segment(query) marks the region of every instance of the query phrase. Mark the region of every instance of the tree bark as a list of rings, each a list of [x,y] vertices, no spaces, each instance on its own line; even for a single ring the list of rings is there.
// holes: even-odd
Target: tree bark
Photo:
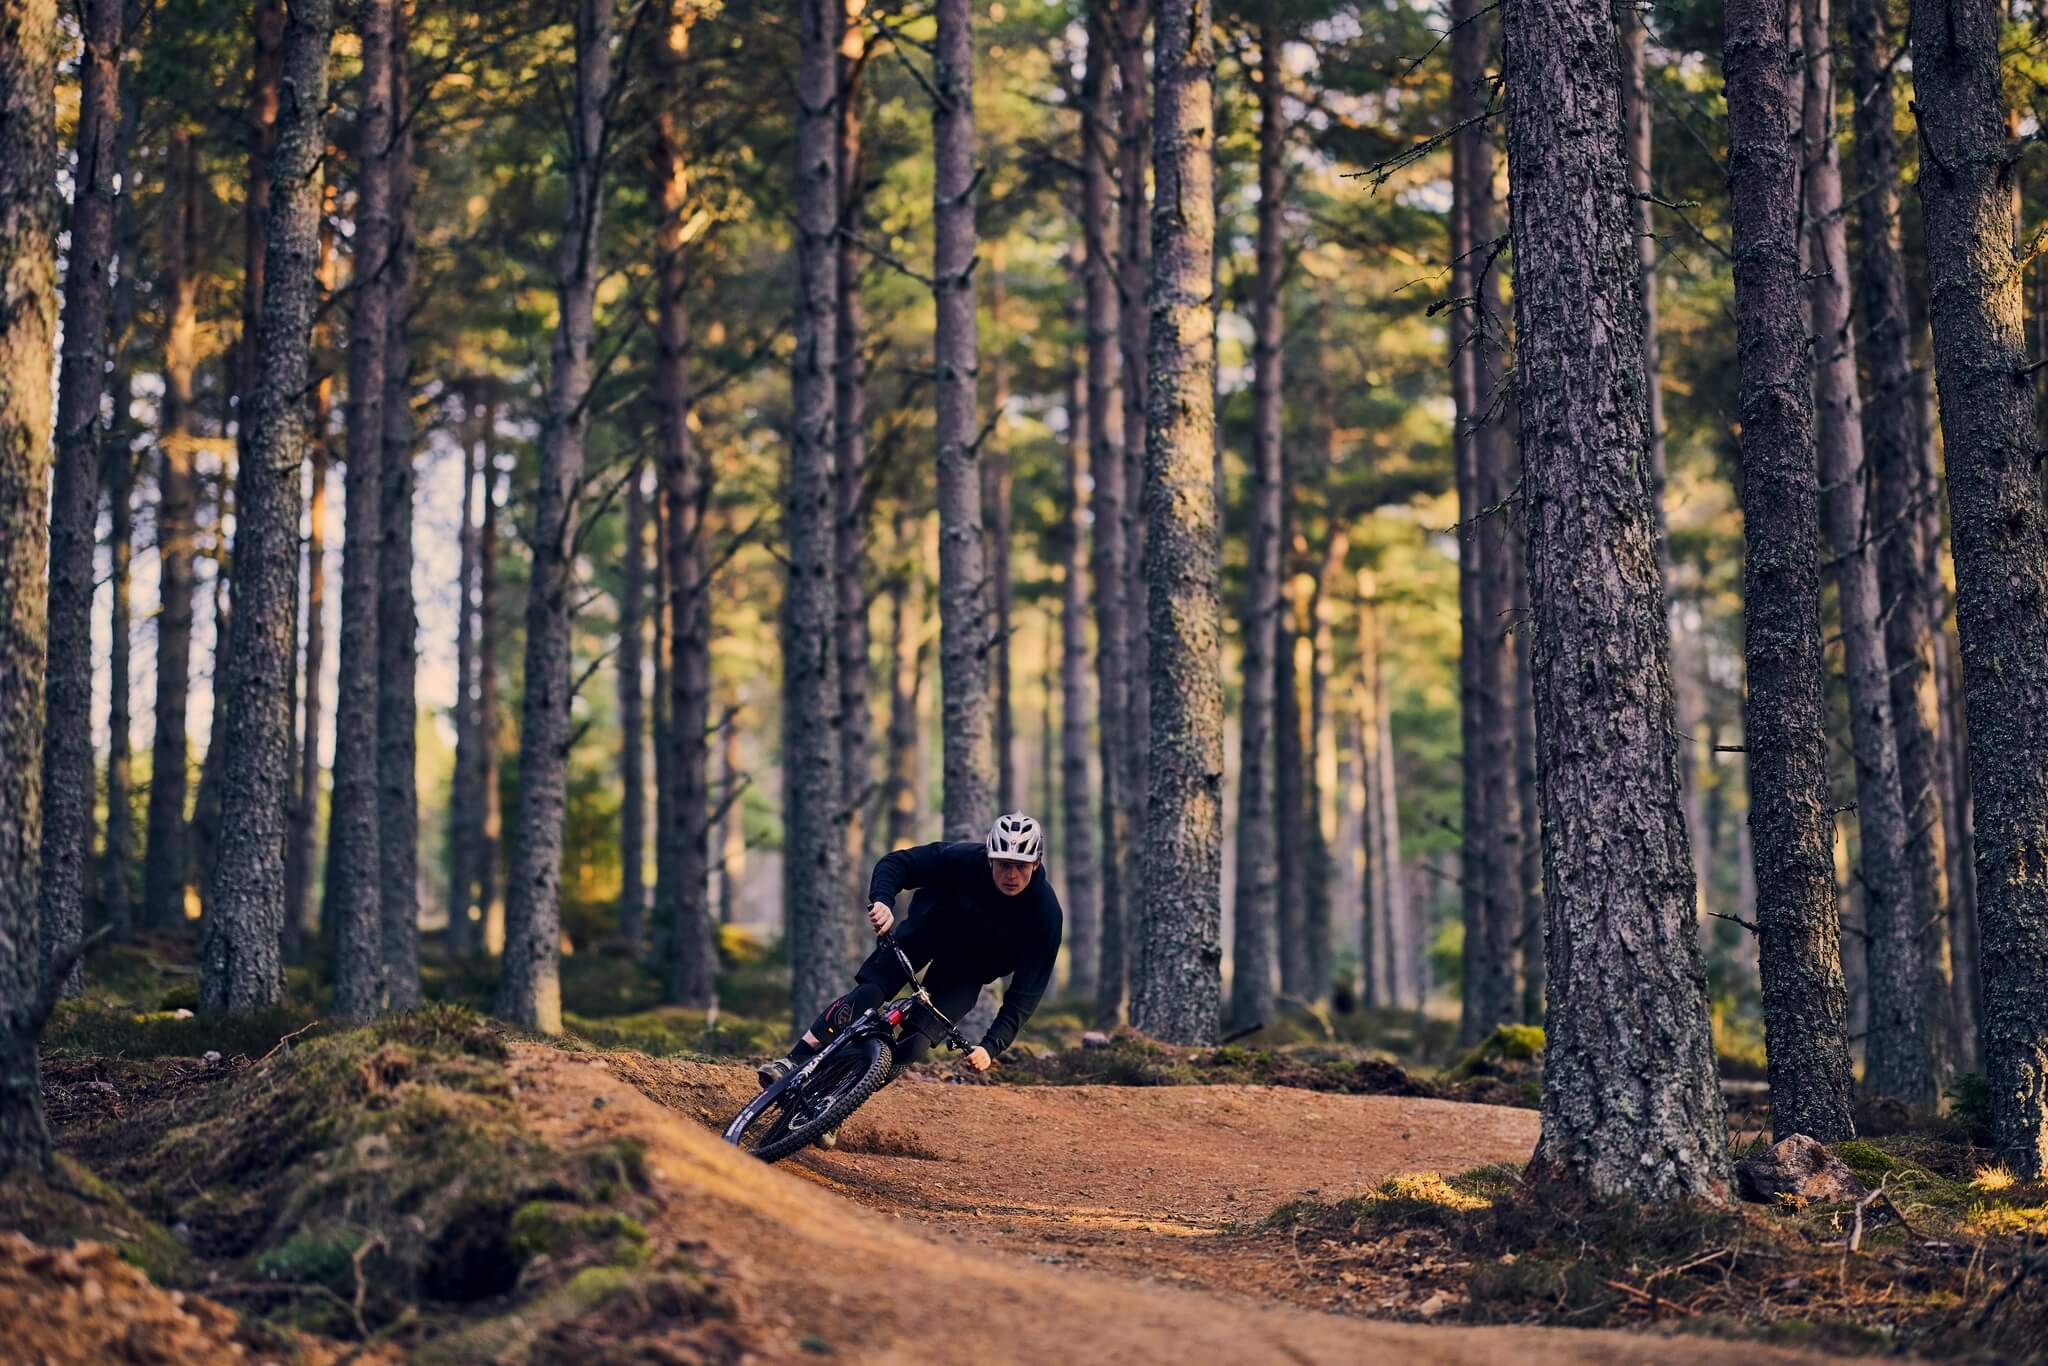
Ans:
[[[574,22],[574,95],[569,117],[568,200],[556,264],[557,322],[553,338],[537,474],[526,623],[518,804],[506,919],[506,939],[494,1015],[542,1033],[560,1034],[560,887],[572,698],[571,594],[589,413],[604,186],[604,135],[614,84],[611,46],[615,13],[608,0],[579,0]]]
[[[1145,171],[1147,153],[1153,141],[1149,113],[1156,94],[1147,76],[1144,33],[1154,8],[1152,0],[1114,0],[1120,39],[1118,48],[1120,111],[1118,172],[1120,312],[1118,316],[1122,394],[1124,577],[1122,667],[1125,683],[1119,798],[1126,807],[1126,840],[1149,829],[1147,759],[1152,735],[1145,539],[1147,458],[1149,288],[1152,274]],[[1146,896],[1143,885],[1145,858],[1125,852],[1124,914],[1118,924],[1119,994],[1126,980],[1133,982],[1137,957],[1144,947],[1135,937]]]
[[[193,383],[196,360],[198,268],[201,187],[191,135],[180,131],[171,135],[165,200],[172,220],[166,226],[163,307],[165,311],[164,392],[160,409],[157,538],[160,569],[156,659],[155,736],[153,740],[145,857],[144,922],[153,929],[182,925],[186,918],[188,749],[187,732],[193,604],[195,485],[193,465]]]
[[[394,10],[389,71],[393,133],[386,168],[392,224],[388,278],[384,388],[381,410],[380,546],[378,560],[378,805],[382,948],[388,1007],[396,1012],[417,1009],[421,1002],[419,959],[419,826],[416,769],[416,713],[417,623],[413,593],[414,430],[409,322],[417,253],[413,188],[412,114],[408,77],[409,0],[401,0]]]
[[[800,0],[796,162],[797,300],[796,344],[792,362],[792,437],[785,518],[789,568],[783,608],[783,700],[784,908],[792,962],[792,1019],[800,1031],[838,994],[845,953],[844,842],[835,822],[840,803],[837,660],[833,643],[836,606],[833,517],[836,417],[831,380],[836,372],[837,256],[835,245],[838,222],[835,40],[839,25],[838,0]],[[962,16],[941,17],[938,115],[943,115],[959,38],[949,30]],[[938,199],[960,189],[940,170]],[[940,380],[941,403],[957,381]],[[958,801],[949,770],[948,803]],[[970,533],[964,544],[978,552],[978,537]],[[942,424],[939,444],[944,453],[949,435]],[[942,248],[939,273],[944,278],[947,258]],[[985,704],[981,756],[986,757]]]
[[[1286,575],[1273,659],[1275,679],[1275,769],[1276,849],[1278,862],[1276,933],[1281,995],[1298,1004],[1312,996],[1313,980],[1309,963],[1307,921],[1309,843],[1302,814],[1306,806],[1302,690],[1299,663],[1304,607],[1301,581],[1305,574]],[[1285,565],[1293,510],[1291,460],[1282,452],[1282,557]]]
[[[1059,777],[1062,889],[1067,920],[1068,992],[1092,1002],[1098,985],[1099,943],[1098,869],[1094,825],[1095,813],[1090,746],[1090,718],[1096,713],[1089,669],[1088,606],[1092,586],[1087,561],[1089,532],[1086,497],[1092,428],[1086,402],[1086,362],[1078,347],[1070,351],[1065,398],[1067,421],[1063,471],[1064,511],[1058,546],[1061,568]],[[1067,319],[1071,335],[1082,335],[1086,321],[1080,296],[1069,293]],[[1085,247],[1076,242],[1072,262],[1084,280],[1088,270]]]
[[[923,633],[912,571],[907,570],[892,579],[890,589],[891,698],[888,743],[890,772],[886,840],[891,849],[907,847],[918,840],[918,792],[919,780],[918,719]]]
[[[123,0],[92,0],[83,10],[75,164],[63,298],[63,342],[55,423],[54,489],[49,512],[48,650],[40,879],[42,945],[46,964],[69,957],[74,964],[59,988],[65,997],[81,994],[84,980],[71,952],[83,937],[93,839],[94,801],[92,616],[101,445],[99,423],[105,380],[114,243],[115,145],[121,122],[119,85]]]
[[[379,690],[383,408],[388,334],[388,275],[391,238],[389,152],[393,129],[390,72],[395,0],[363,0],[355,16],[362,58],[358,95],[353,300],[349,337],[344,559],[333,773],[323,910],[334,938],[334,1015],[355,1023],[376,1017],[384,1005],[381,825],[379,807]]]
[[[675,734],[673,723],[673,625],[671,577],[668,567],[671,543],[663,479],[658,467],[649,511],[654,524],[654,655],[652,673],[651,727],[654,770],[656,850],[655,898],[651,933],[657,956],[673,957],[674,909],[665,898],[667,889],[677,886],[679,816],[676,803]]]
[[[1672,715],[1668,630],[1655,556],[1655,519],[1638,465],[1648,439],[1636,267],[1621,141],[1620,75],[1613,9],[1597,0],[1518,0],[1504,12],[1511,231],[1517,247],[1517,357],[1544,840],[1549,981],[1543,1123],[1534,1169],[1590,1193],[1651,1199],[1724,1197],[1729,1175],[1725,1111],[1715,1074]]]
[[[283,69],[283,40],[286,16],[283,0],[256,0],[252,13],[253,61],[247,108],[248,181],[243,210],[244,268],[240,342],[236,388],[239,453],[247,457],[257,372],[257,339],[266,270],[268,209],[271,193],[274,150],[278,135],[280,80]]]
[[[1940,1096],[1925,1009],[1921,924],[1931,912],[1916,896],[1907,862],[1908,826],[1902,799],[1876,548],[1867,530],[1864,449],[1851,317],[1851,280],[1836,127],[1828,0],[1803,0],[1803,179],[1807,230],[1805,274],[1814,339],[1823,526],[1832,554],[1840,606],[1854,760],[1871,1009],[1865,1047],[1867,1089],[1921,1107],[1937,1106]]]
[[[200,964],[200,1005],[208,1010],[243,1010],[273,1005],[283,998],[281,936],[286,909],[285,871],[293,772],[292,676],[296,662],[301,466],[307,441],[305,393],[313,317],[321,296],[317,282],[322,194],[321,176],[331,11],[325,0],[300,0],[292,9],[284,34],[284,70],[296,97],[278,120],[266,235],[264,292],[257,331],[246,456],[239,462],[234,547],[236,609],[225,668],[235,688],[222,739],[219,849],[212,868]]]
[[[1129,817],[1123,778],[1129,680],[1125,628],[1128,582],[1123,527],[1127,494],[1123,452],[1125,414],[1118,388],[1120,372],[1121,304],[1111,240],[1108,90],[1116,62],[1111,29],[1115,22],[1111,0],[1090,0],[1082,97],[1083,233],[1087,256],[1084,289],[1088,353],[1086,378],[1090,469],[1092,479],[1090,569],[1095,598],[1101,863],[1099,926],[1095,946],[1094,1024],[1111,1028],[1122,1018],[1127,977],[1124,928],[1129,904],[1127,868]]]
[[[1790,53],[1784,4],[1747,0],[1728,10],[1724,61],[1730,98],[1731,174],[1741,381],[1746,699],[1744,724],[1758,893],[1757,909],[1774,1132],[1779,1139],[1799,1132],[1828,1143],[1852,1137],[1851,1090],[1827,774],[1827,724],[1820,612],[1818,493],[1812,447],[1813,421],[1799,280],[1798,73]]]
[[[2048,782],[2048,741],[2038,720],[2048,709],[2048,550],[2025,357],[2018,259],[2006,254],[2015,229],[2006,183],[2013,162],[2004,129],[1999,42],[2003,11],[1986,0],[1953,0],[1941,9],[1919,6],[1912,15],[1910,41],[1923,153],[1921,186],[1935,360],[1945,449],[1967,721],[1983,988],[1983,1035],[1998,1146],[2008,1166],[2023,1179],[2038,1179],[2048,1167]]]
[[[1503,424],[1495,410],[1500,390],[1499,285],[1495,271],[1494,166],[1490,132],[1477,121],[1491,101],[1486,78],[1487,38],[1477,0],[1457,0],[1452,12],[1453,122],[1466,123],[1453,142],[1452,295],[1465,303],[1452,310],[1450,326],[1460,491],[1461,712],[1463,973],[1459,1040],[1467,1046],[1522,1014],[1515,959],[1523,915],[1514,718],[1514,652],[1507,626],[1514,607],[1507,559],[1512,541],[1499,509],[1508,496],[1510,453]]]
[[[1247,537],[1247,592],[1243,621],[1243,664],[1230,1015],[1235,1028],[1272,1018],[1278,938],[1277,808],[1274,775],[1276,753],[1275,657],[1282,609],[1280,523],[1282,492],[1281,440],[1284,326],[1281,299],[1285,271],[1284,208],[1286,127],[1283,103],[1282,38],[1271,18],[1260,24],[1257,96],[1259,116],[1256,264],[1253,305],[1253,448]]]
[[[867,190],[861,163],[861,82],[868,54],[861,22],[866,0],[841,0],[838,13],[837,194],[842,232],[837,241],[837,292],[834,388],[836,452],[834,521],[842,795],[849,877],[856,883],[865,848],[871,779],[869,694],[871,689],[866,562],[869,517],[866,490],[866,367],[858,237],[863,231],[862,213]],[[855,887],[848,894],[857,901],[865,887]]]
[[[1161,0],[1155,10],[1153,169],[1157,191],[1153,208],[1145,496],[1151,704],[1142,929],[1133,976],[1132,1023],[1151,1036],[1178,1044],[1209,1043],[1217,1036],[1221,1003],[1220,887],[1222,840],[1223,707],[1220,671],[1220,510],[1215,501],[1212,301],[1214,33],[1207,0]]]
[[[321,732],[325,717],[326,587],[327,490],[331,452],[330,418],[332,379],[324,374],[314,387],[310,487],[307,510],[304,675],[298,771],[287,872],[287,905],[282,948],[287,962],[298,962],[303,956],[306,932],[326,923],[325,914],[314,918],[312,887],[322,764]],[[325,300],[332,300],[337,285],[332,223],[337,188],[330,179],[323,188],[318,275]]]
[[[646,778],[647,737],[643,653],[646,621],[643,600],[647,535],[646,496],[642,488],[643,466],[636,462],[629,476],[625,493],[622,581],[619,605],[619,636],[615,663],[621,736],[620,753],[621,811],[620,849],[622,880],[617,931],[629,954],[637,960],[646,953],[647,903],[644,865],[647,827]]]
[[[948,840],[980,839],[993,818],[996,778],[990,688],[991,629],[981,513],[976,390],[978,351],[974,272],[976,266],[972,14],[967,0],[939,0],[934,95],[936,380],[940,554],[941,667],[944,764],[944,834]]]
[[[668,532],[666,573],[672,634],[669,757],[675,825],[672,887],[663,889],[662,900],[670,925],[669,1000],[699,1010],[715,1005],[717,957],[709,900],[710,844],[709,775],[711,652],[710,579],[703,526],[710,493],[710,469],[690,434],[688,274],[685,258],[687,179],[681,113],[680,62],[692,13],[687,6],[670,12],[669,40],[656,46],[660,82],[652,159],[654,202],[660,210],[658,246],[657,388],[661,401],[661,468]]]
[[[1624,24],[1623,47],[1625,116],[1636,241],[1643,330],[1644,369],[1649,418],[1649,478],[1656,521],[1658,564],[1670,596],[1671,558],[1665,494],[1667,478],[1667,441],[1662,389],[1656,277],[1660,244],[1656,236],[1653,209],[1653,118],[1648,88],[1647,17],[1632,11]]]
[[[488,458],[483,441],[483,403],[470,393],[462,399],[468,410],[459,547],[457,641],[457,696],[452,715],[457,738],[446,829],[449,872],[447,903],[448,927],[445,951],[450,960],[460,961],[474,952],[478,936],[470,917],[476,881],[472,837],[478,800],[478,718],[475,699],[476,669],[475,593],[478,543],[474,497],[476,484],[484,477]]]
[[[499,626],[496,589],[498,544],[496,528],[499,503],[496,445],[496,400],[487,400],[484,413],[482,503],[477,556],[477,696],[478,802],[475,812],[476,828],[470,837],[484,951],[494,956],[502,954],[505,934],[501,871],[502,821],[499,764],[502,732],[497,695]]]
[[[50,375],[56,362],[58,206],[55,90],[59,48],[58,18],[53,0],[0,0],[0,130],[0,259],[8,263],[0,294],[0,578],[9,588],[0,598],[0,1175],[20,1167],[37,1174],[51,1167],[50,1142],[43,1109],[37,1045],[46,968],[39,947],[41,812],[47,631],[45,597],[39,589],[48,569],[48,501],[53,421]]]
[[[1020,808],[1022,800],[1015,773],[1015,709],[1011,641],[1015,630],[1011,576],[1012,498],[1013,487],[1007,417],[1010,394],[1010,371],[1003,317],[1007,309],[1007,293],[1002,274],[1002,247],[1000,241],[991,246],[989,313],[994,339],[990,350],[991,410],[988,429],[989,453],[981,465],[986,570],[989,580],[989,630],[993,701],[993,746],[997,764],[993,808],[1003,813]]]
[[[117,937],[126,937],[134,927],[134,841],[130,693],[132,634],[132,584],[134,448],[136,425],[132,419],[133,343],[139,239],[132,198],[123,193],[116,205],[118,278],[110,301],[112,365],[109,381],[112,421],[104,446],[109,523],[110,613],[109,678],[109,746],[106,771],[108,820],[99,890],[108,925]],[[131,81],[123,91],[121,124],[115,150],[116,171],[125,187],[142,99]]]
[[[1921,573],[1928,554],[1919,510],[1921,450],[1928,438],[1922,429],[1912,360],[1899,223],[1899,161],[1894,138],[1893,45],[1882,0],[1850,0],[1847,22],[1854,67],[1854,126],[1860,201],[1858,283],[1871,397],[1862,409],[1862,436],[1871,464],[1869,525],[1885,530],[1875,536],[1892,714],[1907,835],[1905,851],[1914,921],[1926,923],[1920,942],[1929,1020],[1948,1022],[1948,1036],[1931,1039],[1940,1073],[1953,1069],[1960,1030],[1952,1017],[1952,987],[1948,932],[1949,905],[1942,764],[1933,659],[1936,640],[1932,624],[1940,609]]]
[[[1329,821],[1335,810],[1331,804],[1336,784],[1336,745],[1328,701],[1328,681],[1334,650],[1331,598],[1324,588],[1341,574],[1349,546],[1349,532],[1340,520],[1331,520],[1309,595],[1307,698],[1303,732],[1306,783],[1301,820],[1308,844],[1304,919],[1310,1000],[1323,1001],[1330,995],[1334,972],[1332,932],[1333,830]],[[1333,426],[1330,457],[1336,461]]]

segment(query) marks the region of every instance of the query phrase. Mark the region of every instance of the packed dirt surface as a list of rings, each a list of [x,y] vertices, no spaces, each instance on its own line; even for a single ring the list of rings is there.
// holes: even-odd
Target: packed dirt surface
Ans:
[[[1538,1132],[1535,1112],[1406,1098],[1337,1096],[1262,1087],[955,1087],[909,1077],[881,1093],[842,1131],[840,1147],[769,1167],[722,1143],[712,1130],[754,1090],[746,1069],[620,1055],[577,1055],[522,1045],[512,1063],[533,1126],[560,1142],[625,1137],[644,1144],[663,1213],[649,1232],[684,1246],[733,1296],[751,1348],[772,1360],[824,1353],[863,1362],[900,1349],[934,1359],[1002,1361],[1350,1361],[1396,1357],[1430,1363],[1788,1363],[1822,1358],[1745,1343],[1570,1330],[1403,1323],[1315,1312],[1331,1303],[1264,1241],[1229,1234],[1307,1191],[1348,1196],[1399,1170],[1453,1170],[1525,1159]]]

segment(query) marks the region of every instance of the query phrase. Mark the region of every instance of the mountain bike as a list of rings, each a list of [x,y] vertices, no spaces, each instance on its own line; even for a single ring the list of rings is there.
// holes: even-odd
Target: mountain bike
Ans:
[[[724,1140],[770,1163],[786,1157],[832,1133],[899,1071],[898,1055],[909,1030],[919,1030],[918,1015],[927,1014],[944,1026],[946,1047],[960,1053],[971,1047],[953,1022],[937,1009],[892,931],[879,936],[880,945],[894,952],[912,989],[912,994],[882,1003],[863,1013],[809,1060],[759,1093],[732,1120],[723,1132]]]

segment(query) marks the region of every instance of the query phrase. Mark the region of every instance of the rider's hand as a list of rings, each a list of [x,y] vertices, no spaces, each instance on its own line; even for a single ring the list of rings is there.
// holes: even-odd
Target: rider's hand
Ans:
[[[969,1051],[965,1056],[963,1062],[977,1072],[986,1072],[992,1064],[992,1059],[989,1052],[985,1047],[977,1046]]]
[[[895,922],[894,910],[886,903],[877,901],[866,911],[866,917],[877,936],[887,933]]]

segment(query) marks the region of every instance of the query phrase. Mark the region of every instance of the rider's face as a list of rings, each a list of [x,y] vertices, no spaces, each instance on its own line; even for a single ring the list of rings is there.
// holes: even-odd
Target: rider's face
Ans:
[[[989,862],[992,877],[999,891],[1006,896],[1016,896],[1025,890],[1038,866],[1036,862],[1027,863],[992,858]]]

